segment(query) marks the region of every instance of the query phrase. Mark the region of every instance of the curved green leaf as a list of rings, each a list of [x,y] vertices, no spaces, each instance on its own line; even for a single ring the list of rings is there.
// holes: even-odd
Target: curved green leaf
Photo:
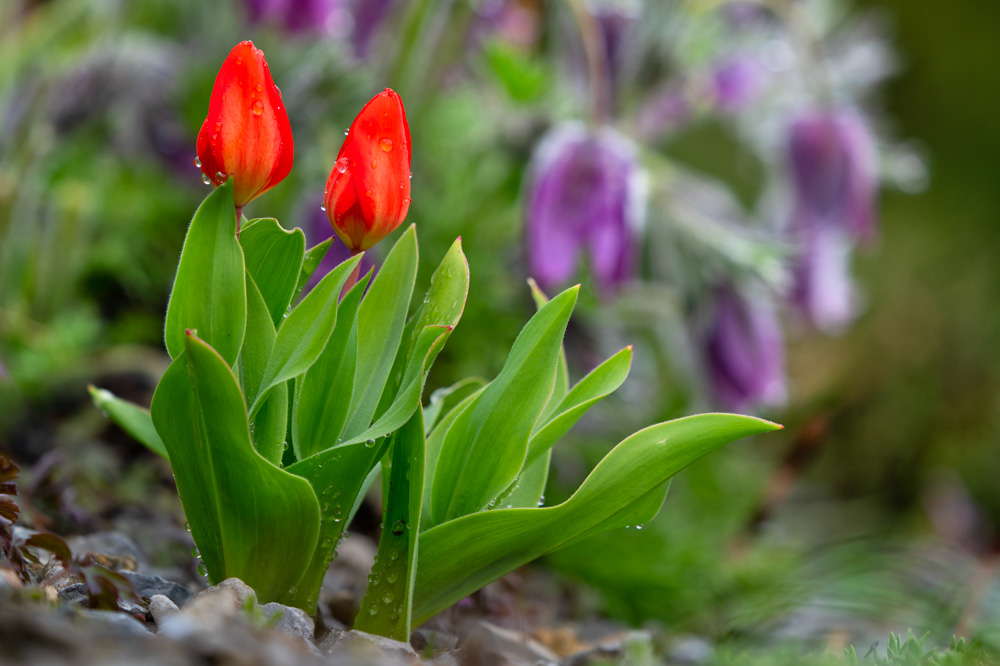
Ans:
[[[617,389],[628,376],[633,349],[629,346],[615,354],[593,370],[572,388],[554,410],[549,420],[533,434],[529,442],[525,466],[529,466],[554,445],[586,412],[591,406]]]
[[[224,360],[204,342],[189,333],[184,354],[174,361],[157,386],[152,408],[153,419],[171,457],[178,488],[195,540],[213,583],[228,577],[238,577],[255,589],[262,602],[282,599],[302,575],[316,546],[319,527],[319,505],[309,483],[270,464],[256,452],[251,443],[245,405],[234,375]]]
[[[350,416],[343,432],[343,439],[352,439],[360,433],[369,429],[395,359],[400,343],[416,276],[418,252],[415,229],[412,224],[396,243],[383,263],[359,309],[358,316],[358,356]]]
[[[435,470],[430,508],[434,524],[481,510],[493,501],[516,477],[524,462],[531,432],[552,391],[558,358],[564,332],[576,301],[578,287],[573,287],[558,295],[536,313],[520,333],[501,372],[479,397],[473,407],[462,414],[450,429],[444,441]]]
[[[437,526],[420,534],[416,587],[414,592],[413,615],[417,625],[493,580],[538,557],[570,543],[579,536],[608,521],[634,503],[643,501],[653,492],[658,492],[673,475],[705,454],[731,441],[751,435],[779,429],[778,425],[751,417],[728,414],[703,414],[652,426],[636,433],[618,444],[595,468],[572,497],[555,507],[495,510],[467,515]]]
[[[290,313],[278,330],[261,385],[261,389],[253,403],[250,412],[252,416],[260,406],[262,397],[270,387],[288,380],[307,371],[320,355],[328,342],[336,322],[339,293],[346,280],[363,255],[358,254],[342,263],[325,276],[316,286]]]
[[[195,213],[186,236],[166,315],[165,342],[168,353],[174,360],[184,350],[185,329],[196,330],[201,338],[211,344],[230,365],[234,363],[242,345],[246,323],[246,301],[243,252],[235,234],[236,218],[231,178],[206,197]]]
[[[303,289],[325,256],[333,240],[332,235],[331,237],[306,251],[294,293],[296,297]]]
[[[337,444],[348,415],[352,399],[357,358],[357,313],[360,302],[372,273],[371,270],[349,290],[340,303],[335,328],[321,355],[297,383],[299,391],[295,405],[292,429],[294,449],[297,459],[301,460]]]
[[[241,231],[239,241],[243,249],[247,271],[253,278],[261,293],[275,328],[280,326],[292,298],[302,266],[305,249],[305,238],[301,229],[285,230],[274,218],[263,218],[250,221]]]
[[[128,401],[119,398],[109,391],[88,384],[88,390],[94,404],[105,412],[111,419],[115,423],[132,437],[156,454],[169,459],[167,451],[153,425],[149,410],[143,408]]]

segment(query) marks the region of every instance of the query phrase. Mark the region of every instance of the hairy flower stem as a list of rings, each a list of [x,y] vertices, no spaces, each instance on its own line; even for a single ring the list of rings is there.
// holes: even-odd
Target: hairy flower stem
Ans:
[[[352,289],[357,282],[360,275],[361,261],[359,261],[354,268],[348,277],[341,291],[341,299]],[[360,250],[356,250],[352,252],[352,257],[363,252]]]
[[[608,76],[606,59],[601,41],[600,28],[595,18],[587,9],[583,0],[567,0],[569,6],[572,11],[580,33],[586,57],[591,108],[590,124],[595,127],[599,126],[607,120],[609,114],[610,98],[610,81]]]

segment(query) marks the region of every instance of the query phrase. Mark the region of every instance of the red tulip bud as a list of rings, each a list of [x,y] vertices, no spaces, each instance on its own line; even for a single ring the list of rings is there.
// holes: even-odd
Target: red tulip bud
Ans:
[[[327,182],[324,200],[325,209],[336,234],[354,252],[369,249],[399,226],[405,218],[410,204],[410,136],[402,102],[394,91],[387,89],[374,97],[362,110],[352,124]]]
[[[239,208],[276,185],[288,175],[293,162],[293,141],[288,117],[281,100],[281,94],[271,77],[263,52],[256,48],[250,40],[235,45],[223,64],[216,78],[207,115],[197,139],[197,163],[205,175],[204,181],[220,185],[230,176],[234,178],[234,204]]]

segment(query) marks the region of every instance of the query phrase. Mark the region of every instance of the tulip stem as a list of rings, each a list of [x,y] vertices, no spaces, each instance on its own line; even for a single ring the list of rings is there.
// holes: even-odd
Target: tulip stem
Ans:
[[[242,219],[242,213],[244,206],[236,206],[236,238],[239,239],[240,232]]]
[[[349,275],[341,291],[341,299],[353,288],[359,279],[361,266],[362,261],[358,261]],[[361,250],[353,250],[351,256],[353,257],[361,253]]]

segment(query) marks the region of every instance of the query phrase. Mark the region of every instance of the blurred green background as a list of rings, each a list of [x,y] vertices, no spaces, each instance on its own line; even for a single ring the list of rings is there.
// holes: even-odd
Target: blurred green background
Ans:
[[[531,307],[523,242],[525,171],[538,140],[558,121],[585,115],[579,50],[568,11],[559,3],[524,3],[543,21],[530,49],[513,46],[475,10],[488,3],[405,2],[391,9],[363,58],[343,36],[289,33],[273,23],[248,24],[242,2],[85,2],[14,2],[0,5],[0,359],[0,450],[22,463],[36,492],[37,524],[68,532],[125,524],[139,508],[179,515],[166,470],[89,408],[84,385],[97,382],[142,403],[164,367],[162,315],[187,220],[206,191],[191,161],[215,72],[233,43],[249,36],[264,50],[289,110],[298,145],[292,176],[248,209],[248,216],[277,216],[286,226],[314,224],[323,184],[353,114],[375,92],[390,84],[404,96],[414,143],[413,205],[409,219],[418,226],[424,282],[455,236],[462,234],[473,275],[468,309],[430,381],[441,386],[469,373],[494,374]],[[782,434],[732,447],[698,463],[676,480],[660,518],[642,529],[607,535],[555,554],[545,562],[567,591],[575,616],[600,613],[753,646],[798,639],[816,645],[863,644],[892,630],[927,630],[942,645],[954,631],[994,642],[1000,603],[995,557],[1000,541],[1000,367],[993,352],[998,335],[995,223],[1000,219],[996,156],[1000,152],[998,4],[866,0],[852,3],[820,2],[823,16],[866,16],[878,42],[894,50],[898,70],[872,97],[879,132],[915,146],[931,174],[926,188],[886,188],[881,195],[878,239],[858,252],[855,267],[863,304],[860,318],[840,336],[823,336],[788,323],[789,405],[762,412],[787,426]],[[585,282],[584,304],[566,341],[577,379],[615,344],[636,343],[637,376],[557,452],[547,502],[562,498],[615,441],[647,423],[710,406],[691,364],[685,307],[647,320],[634,303],[683,301],[674,288],[638,290],[609,305]],[[643,146],[654,178],[661,160],[713,174],[749,209],[779,165],[742,148],[735,121],[724,116],[693,121],[689,128]],[[652,57],[684,37],[671,27],[705,18],[699,3],[670,2],[642,8],[665,21],[636,42],[647,58],[634,66],[619,125],[628,132],[644,96],[691,60]],[[657,265],[646,249],[644,270]]]

